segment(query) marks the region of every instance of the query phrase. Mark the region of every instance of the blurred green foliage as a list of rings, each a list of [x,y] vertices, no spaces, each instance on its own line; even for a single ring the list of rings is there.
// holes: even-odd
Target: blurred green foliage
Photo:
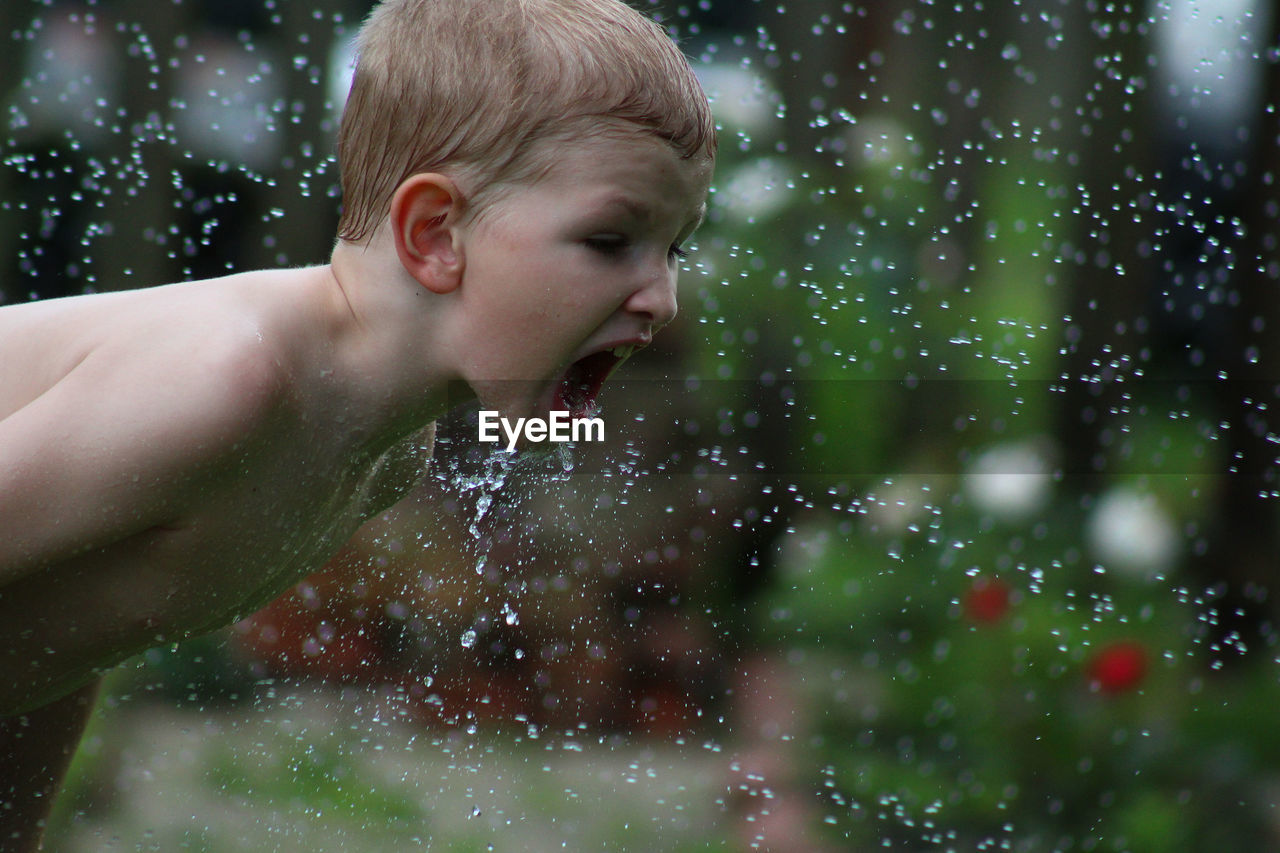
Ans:
[[[1017,849],[1260,849],[1268,843],[1266,816],[1280,744],[1270,713],[1280,693],[1269,662],[1218,675],[1206,671],[1201,640],[1205,606],[1144,579],[1091,570],[1074,544],[1079,520],[1067,512],[1039,535],[1004,526],[984,530],[981,517],[962,509],[948,511],[945,536],[915,532],[891,546],[883,532],[851,536],[830,516],[810,518],[793,535],[779,582],[756,610],[756,625],[801,671],[813,735],[803,744],[813,786],[824,793],[830,833],[851,842],[934,843],[945,849],[976,849],[1007,836]],[[1149,669],[1136,685],[1111,693],[1090,682],[1089,661],[1120,639],[1145,648]],[[977,579],[996,576],[1011,589],[1008,609],[997,618],[980,621],[964,605]],[[1019,560],[1008,566],[1011,544]]]

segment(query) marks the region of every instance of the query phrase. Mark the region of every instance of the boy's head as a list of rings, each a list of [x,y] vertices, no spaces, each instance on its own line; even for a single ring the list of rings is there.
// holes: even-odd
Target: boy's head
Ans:
[[[397,186],[413,174],[444,171],[461,182],[468,194],[469,212],[474,213],[497,187],[534,180],[552,164],[556,140],[580,139],[622,121],[667,141],[682,158],[712,158],[715,152],[714,127],[706,97],[682,54],[659,26],[618,0],[384,0],[371,14],[359,36],[357,66],[340,133],[339,147],[344,205],[339,237],[350,242],[364,242],[382,222]]]

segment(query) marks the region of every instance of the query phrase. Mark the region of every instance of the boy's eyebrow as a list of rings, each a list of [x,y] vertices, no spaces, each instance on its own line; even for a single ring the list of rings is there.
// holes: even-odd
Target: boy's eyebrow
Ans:
[[[621,207],[630,215],[637,220],[647,223],[653,222],[658,218],[656,213],[649,204],[624,195],[611,196],[602,203],[601,207],[605,209],[612,207]],[[707,205],[704,201],[698,205],[690,221],[691,227],[686,228],[689,233],[697,230],[704,220],[707,212]]]
[[[647,222],[654,218],[654,214],[650,206],[629,196],[621,195],[611,195],[600,205],[604,210],[613,207],[619,207],[623,209],[634,218]]]

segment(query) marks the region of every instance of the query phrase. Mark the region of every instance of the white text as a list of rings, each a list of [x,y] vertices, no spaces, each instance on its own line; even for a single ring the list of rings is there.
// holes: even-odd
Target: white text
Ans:
[[[535,443],[546,441],[557,442],[604,441],[604,421],[597,417],[571,417],[569,412],[561,410],[551,411],[549,419],[536,417],[516,418],[514,424],[495,410],[480,410],[479,415],[479,438],[481,442],[496,443],[500,441],[499,428],[507,440],[507,451],[514,451],[521,436],[528,442]]]

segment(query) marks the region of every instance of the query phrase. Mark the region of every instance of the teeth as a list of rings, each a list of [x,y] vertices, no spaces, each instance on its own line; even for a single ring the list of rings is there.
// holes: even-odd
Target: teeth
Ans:
[[[633,345],[622,346],[614,347],[611,351],[614,356],[622,360],[627,358],[635,351],[636,347]]]

